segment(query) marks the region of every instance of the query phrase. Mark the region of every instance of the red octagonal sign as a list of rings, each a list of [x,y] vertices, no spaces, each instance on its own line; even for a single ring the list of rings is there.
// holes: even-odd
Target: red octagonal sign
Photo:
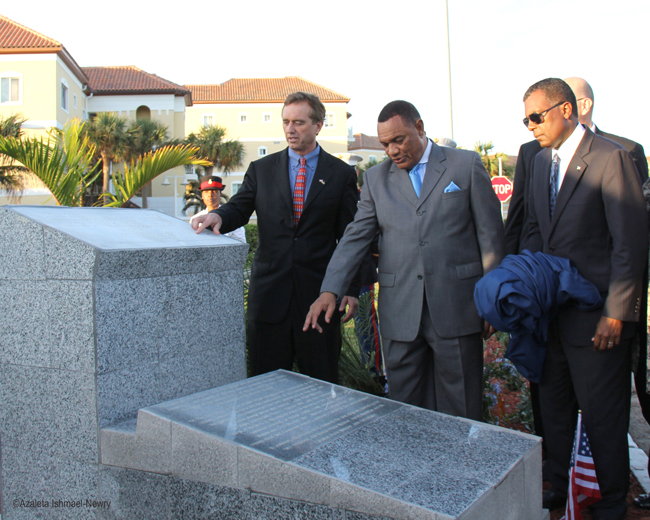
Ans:
[[[501,203],[508,201],[512,195],[513,189],[513,184],[507,177],[503,176],[496,176],[491,179],[492,186],[497,196]]]

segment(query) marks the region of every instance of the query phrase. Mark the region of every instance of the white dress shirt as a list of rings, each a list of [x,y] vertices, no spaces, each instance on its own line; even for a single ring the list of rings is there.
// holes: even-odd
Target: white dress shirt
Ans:
[[[580,142],[584,136],[585,128],[582,124],[578,124],[569,138],[561,145],[559,149],[552,148],[551,159],[557,154],[560,160],[559,167],[557,194],[559,192],[567,170]]]

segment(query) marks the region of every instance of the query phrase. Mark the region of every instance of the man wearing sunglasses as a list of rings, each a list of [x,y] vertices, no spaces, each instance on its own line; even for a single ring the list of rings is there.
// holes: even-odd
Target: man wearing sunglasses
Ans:
[[[584,278],[593,283],[601,293],[605,306],[597,311],[583,312],[570,304],[559,309],[549,326],[547,354],[539,390],[548,454],[546,474],[553,487],[544,494],[544,508],[555,509],[564,506],[567,496],[569,467],[573,445],[577,411],[581,409],[595,464],[602,499],[591,506],[594,520],[625,519],[629,471],[627,436],[630,409],[629,350],[636,322],[639,318],[642,278],[647,259],[648,233],[645,205],[632,157],[620,145],[595,134],[578,122],[576,97],[567,83],[557,78],[549,78],[532,85],[524,95],[525,113],[524,123],[545,150],[534,156],[530,183],[528,232],[524,242],[524,248],[569,259]]]

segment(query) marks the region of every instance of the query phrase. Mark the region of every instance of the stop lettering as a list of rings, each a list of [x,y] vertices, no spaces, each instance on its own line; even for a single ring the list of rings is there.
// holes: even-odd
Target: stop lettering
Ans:
[[[502,204],[511,198],[513,189],[513,184],[507,177],[503,176],[496,176],[491,179],[493,189]]]

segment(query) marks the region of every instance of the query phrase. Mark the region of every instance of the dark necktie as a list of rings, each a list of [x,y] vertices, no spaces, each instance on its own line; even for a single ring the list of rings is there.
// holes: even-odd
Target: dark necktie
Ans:
[[[306,159],[302,156],[299,161],[300,166],[294,189],[293,204],[293,216],[294,226],[297,227],[304,207],[304,199],[306,180]]]
[[[558,154],[556,153],[553,158],[550,179],[550,200],[549,198],[550,206],[550,215],[552,219],[553,214],[556,203],[558,191],[559,164],[560,160]]]

